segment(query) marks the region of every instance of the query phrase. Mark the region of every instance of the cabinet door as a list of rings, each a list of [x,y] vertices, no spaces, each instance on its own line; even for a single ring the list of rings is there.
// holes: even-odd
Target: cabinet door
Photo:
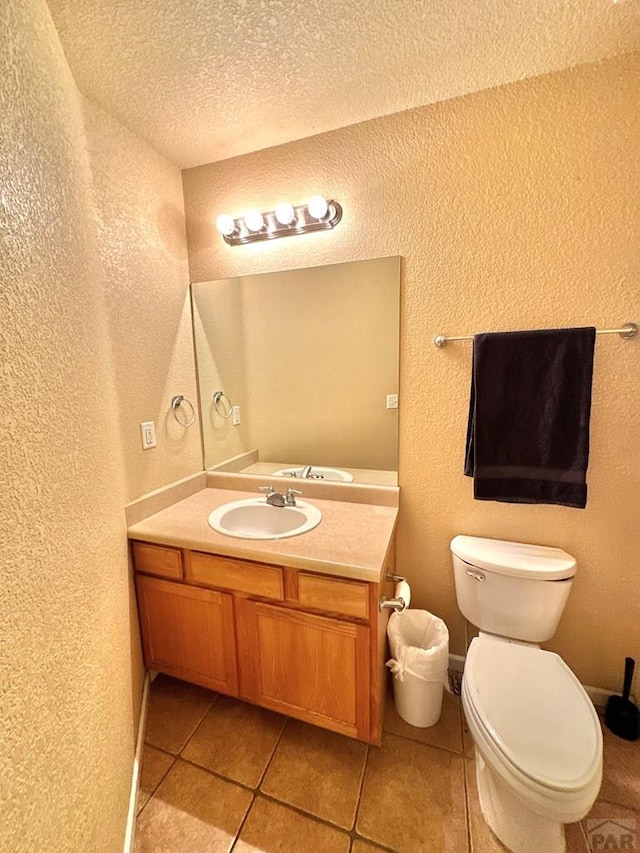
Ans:
[[[231,695],[237,695],[236,657],[233,618],[233,601],[231,595],[210,590],[205,590],[140,575],[136,575],[136,580],[145,663],[150,668]]]
[[[367,626],[310,614],[246,599],[236,599],[236,624],[239,647],[242,651],[239,660],[240,696],[260,705],[363,740],[369,740],[370,685],[370,631]]]

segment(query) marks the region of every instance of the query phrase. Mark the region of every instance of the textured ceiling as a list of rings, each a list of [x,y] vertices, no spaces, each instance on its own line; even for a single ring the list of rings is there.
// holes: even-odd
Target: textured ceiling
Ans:
[[[640,0],[614,3],[610,0],[218,0],[47,0],[79,89],[181,167],[216,161],[384,115],[640,48]]]

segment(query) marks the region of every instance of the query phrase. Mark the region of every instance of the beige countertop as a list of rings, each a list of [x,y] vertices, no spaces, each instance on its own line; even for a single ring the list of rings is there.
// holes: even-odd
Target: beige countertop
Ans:
[[[247,492],[227,489],[206,488],[128,527],[128,538],[149,542],[285,566],[308,569],[322,573],[374,582],[380,580],[397,521],[398,507],[311,498],[305,500],[321,509],[323,519],[316,528],[304,534],[277,540],[261,540],[236,538],[217,533],[208,525],[208,517],[212,510],[225,503],[248,497]]]

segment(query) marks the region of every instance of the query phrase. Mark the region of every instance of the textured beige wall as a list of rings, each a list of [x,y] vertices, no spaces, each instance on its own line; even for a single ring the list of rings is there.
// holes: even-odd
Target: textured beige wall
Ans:
[[[126,463],[127,501],[169,483],[202,469],[202,458],[199,419],[188,429],[178,424],[170,410],[170,397],[181,394],[197,405],[189,295],[183,196],[180,170],[119,124],[90,101],[83,100],[97,213],[98,247],[105,282],[106,320],[111,347],[117,402],[113,425],[119,426]],[[139,423],[152,420],[156,423],[157,448],[142,451]],[[191,414],[185,407],[182,418]]]
[[[2,367],[0,533],[1,540],[0,633],[3,648],[0,656],[2,817],[0,824],[1,850],[119,850],[122,845],[132,765],[134,726],[130,659],[129,584],[123,511],[124,478],[101,279],[94,238],[90,180],[81,115],[75,89],[44,2],[23,0],[1,5],[0,26],[4,48],[0,55],[2,133],[0,231],[2,255],[1,322]]]
[[[0,474],[0,719],[0,850],[117,851],[122,849],[130,788],[142,671],[127,555],[124,507],[129,498],[201,468],[197,428],[186,436],[163,425],[170,393],[195,394],[188,313],[182,193],[179,171],[78,96],[44,0],[10,0],[0,6],[0,114],[3,118],[0,139]],[[137,421],[155,417],[159,422],[158,449],[141,456]]]
[[[577,556],[580,569],[559,632],[552,643],[586,683],[618,688],[623,655],[639,648],[637,541],[640,482],[640,420],[634,403],[640,383],[640,340],[597,339],[588,509],[474,502],[471,481],[462,475],[471,355],[469,343],[438,349],[431,343],[435,334],[586,324],[607,327],[640,317],[637,265],[640,171],[637,117],[637,85],[640,55],[635,54],[396,115],[183,173],[191,274],[194,281],[392,254],[403,255],[401,331],[400,485],[399,570],[411,579],[417,606],[426,606],[442,616],[451,628],[453,652],[463,652],[464,624],[456,608],[448,543],[459,532],[558,545]],[[344,218],[334,232],[228,248],[214,230],[214,219],[221,210],[237,214],[250,207],[269,209],[283,197],[299,203],[317,191],[336,198],[344,205]]]
[[[211,466],[237,454],[257,448],[262,462],[321,465],[395,471],[397,464],[397,410],[386,410],[386,394],[398,393],[398,329],[400,262],[398,258],[380,258],[348,264],[339,264],[195,284],[193,289],[199,383],[204,419],[205,466]],[[241,422],[237,427],[217,414],[211,398],[217,389],[224,389],[234,405],[240,406]]]

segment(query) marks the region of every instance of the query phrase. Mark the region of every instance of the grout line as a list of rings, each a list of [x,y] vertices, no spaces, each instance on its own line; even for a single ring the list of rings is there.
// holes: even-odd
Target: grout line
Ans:
[[[287,720],[282,714],[282,725],[273,749],[263,771],[255,785],[252,785],[226,775],[219,771],[199,763],[193,759],[187,758],[182,754],[202,722],[201,721],[185,743],[179,756],[180,760],[206,772],[220,780],[234,784],[250,792],[255,795],[258,791],[271,764],[278,746],[281,740]]]
[[[467,844],[467,849],[472,853],[474,849],[473,839],[471,827],[471,806],[469,794],[469,766],[470,762],[467,757],[464,733],[465,723],[464,712],[461,699],[459,700],[459,730],[462,753],[464,792]],[[475,770],[475,762],[474,764],[474,772]]]
[[[460,756],[465,754],[464,747],[461,749],[454,749],[444,746],[430,743],[405,735],[390,731],[385,731],[384,734],[393,736],[417,745],[435,749],[446,752],[452,755],[456,755]]]
[[[301,808],[267,793],[263,791],[256,791],[256,798],[259,797],[288,809],[298,814],[303,817],[314,821],[326,826],[351,838],[352,832],[344,827],[325,818],[307,811]]]
[[[365,781],[368,769],[369,760],[373,749],[378,749],[383,747],[374,747],[370,744],[366,744],[366,754],[361,777],[353,827],[349,833],[351,840],[351,845],[350,850],[353,850],[354,842],[359,841],[375,847],[375,849],[389,853],[398,853],[395,849],[387,846],[382,843],[366,837],[358,832],[357,827],[357,820],[361,804]],[[383,730],[383,738],[385,733]]]
[[[193,760],[178,756],[180,760],[221,780],[222,781],[235,785],[253,794],[258,790],[257,788],[233,778],[226,776],[220,772],[212,769]]]
[[[469,761],[464,753],[462,757],[463,763],[463,775],[464,791],[465,809],[466,823],[467,849],[472,853],[473,853],[474,847],[471,826],[471,812],[469,792]]]
[[[253,795],[250,803],[244,816],[239,825],[228,851],[230,853],[235,849],[236,845],[240,838],[241,833],[246,823],[254,805],[257,796],[256,791],[252,791]]]
[[[142,813],[156,793],[161,784],[171,770],[174,766],[177,760],[177,756],[165,751],[145,742],[145,746],[149,746],[165,755],[169,756],[172,760],[152,790],[147,800],[142,808],[136,813],[136,819]]]
[[[211,702],[191,731],[191,732],[177,754],[182,758],[182,753],[206,717],[213,707],[220,694],[216,691]]]
[[[353,820],[352,831],[356,831],[358,817],[361,804],[365,778],[366,776],[371,746],[367,743],[366,748],[366,752],[361,774]]]
[[[586,832],[584,825],[584,821],[582,819],[579,823],[579,826],[583,841],[585,853],[590,853],[593,849],[591,845],[590,840]]]
[[[398,853],[397,849],[388,847],[385,845],[367,838],[356,833],[352,833],[351,850],[355,841],[360,841],[372,847],[377,851],[381,851],[381,853]]]
[[[279,734],[270,756],[266,764],[256,787],[256,791],[260,790],[269,769],[274,759],[275,755],[281,741],[289,718],[285,716],[281,715],[283,720]]]

